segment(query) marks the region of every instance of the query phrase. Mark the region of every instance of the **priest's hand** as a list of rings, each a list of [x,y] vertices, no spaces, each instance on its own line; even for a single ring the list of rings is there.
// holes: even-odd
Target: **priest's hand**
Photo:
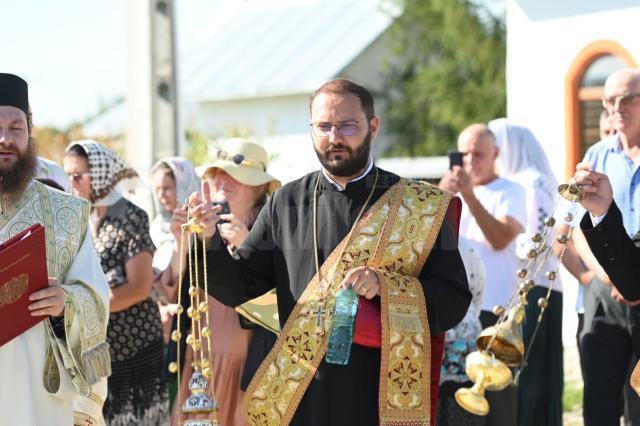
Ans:
[[[50,316],[59,317],[64,315],[64,306],[65,298],[63,289],[56,278],[49,277],[48,281],[49,287],[36,291],[29,296],[29,300],[33,303],[29,304],[28,308],[32,316]]]
[[[576,166],[577,171],[574,176],[575,182],[580,186],[584,196],[580,202],[585,209],[593,216],[602,216],[608,211],[613,199],[611,183],[606,175],[596,172],[592,170],[592,164],[583,161]]]
[[[380,295],[380,284],[378,276],[372,268],[366,267],[358,267],[348,271],[340,285],[341,288],[347,288],[352,287],[357,294],[367,299],[371,299]]]
[[[189,215],[195,219],[204,227],[203,238],[208,239],[212,237],[215,234],[220,217],[218,215],[223,208],[221,205],[214,206],[211,201],[211,196],[209,183],[206,181],[202,181],[202,199],[199,193],[192,194],[189,198]]]

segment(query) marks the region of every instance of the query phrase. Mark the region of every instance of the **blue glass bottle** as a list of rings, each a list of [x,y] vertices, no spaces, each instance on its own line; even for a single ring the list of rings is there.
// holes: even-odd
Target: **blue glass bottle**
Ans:
[[[359,297],[351,287],[347,289],[340,289],[336,296],[335,308],[332,319],[332,326],[326,356],[326,362],[334,364],[347,365],[349,361],[354,330],[355,320],[358,308]]]

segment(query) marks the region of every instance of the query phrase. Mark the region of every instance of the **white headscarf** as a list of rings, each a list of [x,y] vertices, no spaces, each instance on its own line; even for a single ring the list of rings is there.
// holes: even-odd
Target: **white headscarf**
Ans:
[[[176,185],[176,199],[178,205],[186,202],[188,196],[199,190],[200,181],[196,174],[195,169],[191,162],[182,157],[172,157],[160,160],[152,167],[151,172],[152,176],[161,165],[165,165],[171,169]],[[173,212],[165,210],[154,192],[153,196],[156,212],[163,217],[163,220],[170,222]]]
[[[150,234],[156,248],[156,251],[154,255],[153,266],[161,271],[165,269],[170,261],[173,248],[174,238],[171,232],[171,220],[173,212],[165,209],[160,202],[156,195],[155,191],[153,191],[153,197],[157,215],[153,221],[150,228]],[[172,171],[176,186],[176,200],[178,206],[186,202],[187,197],[194,192],[199,191],[200,181],[195,172],[194,166],[187,160],[181,157],[171,157],[157,162],[152,168],[152,175],[163,164],[169,167]]]
[[[512,180],[526,187],[538,182],[553,200],[556,196],[558,184],[550,165],[547,157],[538,140],[528,128],[512,124],[505,117],[488,122],[488,126],[496,138],[496,143],[500,151],[497,163],[499,176]]]

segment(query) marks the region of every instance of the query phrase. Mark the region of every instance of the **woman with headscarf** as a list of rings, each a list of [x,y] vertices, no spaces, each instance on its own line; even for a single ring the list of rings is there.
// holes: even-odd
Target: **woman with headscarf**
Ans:
[[[231,213],[220,217],[226,222],[219,225],[220,232],[231,252],[235,251],[246,237],[250,228],[267,200],[268,196],[280,186],[280,182],[266,172],[268,161],[267,153],[261,146],[241,139],[230,139],[218,150],[216,162],[196,168],[197,174],[208,183],[212,201],[217,202],[227,202]],[[211,356],[213,376],[213,390],[219,406],[217,417],[220,424],[239,426],[246,424],[246,415],[242,407],[243,392],[240,386],[241,379],[248,353],[248,349],[254,330],[243,328],[238,312],[208,296],[210,315],[209,327],[212,332],[212,351]],[[192,374],[192,349],[188,346],[184,360],[181,391],[182,399],[188,395],[188,382]],[[186,327],[190,327],[190,321],[184,313],[181,322],[186,325],[181,335],[186,336]],[[187,300],[186,285],[182,288],[185,293],[183,300]],[[174,419],[181,417],[175,413]],[[224,274],[224,271],[211,272]]]
[[[476,340],[482,330],[480,316],[485,280],[485,268],[481,257],[474,247],[473,242],[463,237],[459,237],[458,248],[465,267],[469,289],[472,294],[472,301],[464,318],[459,324],[445,333],[445,342],[440,379],[440,391],[437,414],[437,426],[484,426],[486,417],[478,416],[464,410],[455,400],[455,392],[460,388],[473,386],[466,372],[466,356],[477,348]]]
[[[166,389],[160,378],[164,352],[160,316],[157,305],[150,297],[152,277],[152,258],[154,246],[149,235],[149,224],[147,214],[123,197],[123,193],[138,179],[137,173],[115,152],[94,141],[86,140],[71,143],[65,150],[64,167],[67,174],[71,177],[73,194],[91,202],[91,226],[95,248],[110,286],[110,315],[107,334],[112,362],[112,374],[108,380],[108,397],[103,410],[107,424],[112,426],[137,425],[157,425],[166,424],[168,413]]]
[[[165,344],[169,342],[169,336],[177,295],[179,269],[177,252],[178,248],[176,241],[171,229],[173,216],[176,209],[181,210],[189,195],[199,189],[199,180],[191,163],[182,157],[173,157],[158,161],[151,169],[151,179],[154,202],[157,214],[150,227],[150,236],[156,248],[153,258],[153,265],[154,277],[152,291],[152,297],[158,302],[162,318]]]
[[[547,258],[536,276],[528,277],[534,280],[535,286],[528,294],[525,318],[523,325],[523,338],[526,350],[530,352],[526,365],[521,372],[518,385],[518,409],[519,425],[539,425],[558,426],[562,425],[563,359],[562,334],[562,289],[559,277],[550,281],[546,276],[546,271],[556,271],[558,267],[558,258],[552,252]],[[523,265],[527,263],[527,252],[532,246],[532,235],[543,232],[545,219],[551,215],[554,208],[558,185],[546,155],[537,139],[528,128],[512,124],[503,118],[490,121],[488,126],[495,135],[500,152],[497,162],[499,175],[522,185],[526,191],[527,222],[525,226],[525,232],[517,237],[516,250]],[[540,312],[537,299],[545,298],[550,287],[551,295],[533,344],[531,342]],[[549,236],[548,244],[553,245],[553,231]]]

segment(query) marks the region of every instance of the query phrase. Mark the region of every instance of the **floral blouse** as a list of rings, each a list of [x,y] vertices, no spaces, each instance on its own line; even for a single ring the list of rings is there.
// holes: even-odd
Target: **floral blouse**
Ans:
[[[445,345],[441,373],[440,384],[447,381],[464,382],[469,380],[465,371],[466,365],[465,361],[468,354],[476,349],[476,340],[482,329],[479,317],[482,305],[482,297],[485,279],[485,269],[481,258],[474,248],[471,241],[460,237],[459,249],[466,271],[470,290],[472,294],[472,301],[464,318],[456,327],[446,332],[445,337]]]
[[[126,262],[143,251],[154,252],[154,247],[149,234],[149,223],[147,214],[141,209],[125,199],[122,198],[114,204],[108,207],[105,216],[94,233],[94,245],[110,287],[113,288],[127,281],[125,266]],[[114,362],[121,362],[131,358],[151,344],[163,339],[161,318],[157,304],[149,298],[134,305],[123,311],[111,313],[107,332],[107,340],[110,345],[111,357]]]

